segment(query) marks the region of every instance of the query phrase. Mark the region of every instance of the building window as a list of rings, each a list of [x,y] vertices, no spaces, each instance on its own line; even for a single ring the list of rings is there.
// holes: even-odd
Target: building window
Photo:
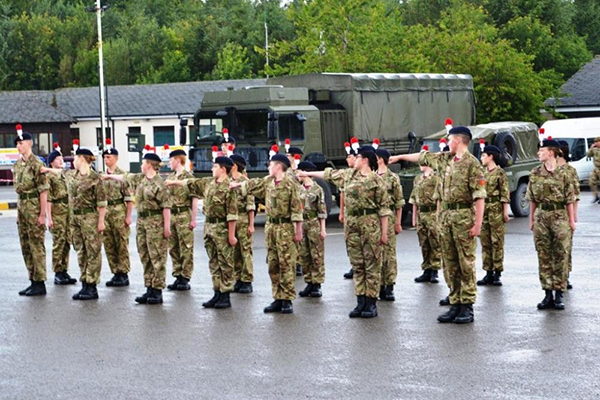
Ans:
[[[102,132],[101,128],[96,128],[97,136],[97,145],[99,148],[103,148]],[[105,127],[106,137],[107,138],[112,138],[111,128],[109,127]]]
[[[173,126],[155,126],[154,129],[154,147],[161,147],[165,144],[169,144],[172,147],[175,143],[175,130]]]

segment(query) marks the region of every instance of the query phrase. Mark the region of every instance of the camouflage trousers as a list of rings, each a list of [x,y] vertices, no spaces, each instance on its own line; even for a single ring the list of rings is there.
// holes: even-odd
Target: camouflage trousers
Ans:
[[[52,236],[53,243],[52,248],[52,267],[54,272],[56,273],[68,270],[70,248],[71,244],[70,219],[70,213],[68,204],[56,203],[52,203],[52,214],[53,228],[50,229]]]
[[[474,225],[474,214],[472,209],[463,209],[461,210],[444,210],[440,215],[441,224],[440,233],[444,271],[444,275],[450,289],[450,294],[449,296],[451,304],[474,304],[476,300],[476,273],[475,269],[476,253],[477,244],[476,237],[470,237],[469,232]]]
[[[265,229],[267,252],[267,263],[271,282],[273,298],[276,300],[293,300],[296,298],[295,284],[295,272],[298,255],[298,247],[294,241],[295,231],[294,224],[290,223],[275,224],[273,223],[267,223]]]
[[[426,269],[441,270],[441,252],[439,236],[439,226],[437,214],[435,211],[425,213],[419,212],[417,222],[417,234],[422,254],[423,261],[421,266],[424,271]]]
[[[190,229],[191,217],[191,209],[171,216],[171,236],[169,240],[169,253],[171,257],[173,267],[172,276],[175,277],[182,276],[187,279],[191,279],[194,267],[194,230]]]
[[[325,276],[324,253],[324,240],[320,237],[321,225],[319,218],[314,218],[309,220],[304,220],[303,225],[303,238],[299,246],[299,252],[298,257],[304,276],[305,283],[321,284],[324,282]]]
[[[539,276],[542,288],[545,290],[566,290],[569,265],[570,241],[573,234],[568,222],[568,214],[566,210],[545,211],[538,208],[535,210],[534,219],[533,231],[535,247],[538,254],[539,270]]]
[[[110,269],[113,274],[122,273],[127,274],[131,271],[130,262],[129,245],[130,227],[126,225],[125,221],[126,217],[126,205],[122,204],[112,206],[108,206],[106,210],[105,223],[105,230],[103,234],[103,242],[106,255]]]
[[[253,236],[248,233],[249,224],[247,216],[239,215],[236,225],[236,237],[238,241],[234,253],[234,281],[253,282]]]
[[[101,236],[98,232],[98,224],[99,216],[97,211],[93,211],[95,212],[79,215],[70,214],[71,226],[71,234],[73,246],[77,253],[80,270],[80,282],[91,284],[96,284],[100,283],[101,268],[102,262],[101,252],[102,244]]]
[[[136,239],[138,252],[142,262],[144,274],[144,281],[145,287],[161,290],[165,288],[166,284],[166,264],[169,240],[164,237],[164,223],[163,214],[141,218],[138,217]]]
[[[396,220],[395,215],[388,217],[388,243],[381,246],[383,247],[381,277],[381,285],[394,285],[398,274],[397,259],[397,239],[395,231],[395,226]]]
[[[45,224],[40,226],[37,222],[40,212],[40,206],[39,197],[34,199],[22,200],[18,200],[18,215],[17,220],[20,243],[25,265],[28,271],[29,280],[38,281],[46,281],[46,261],[45,238]]]
[[[598,194],[598,187],[600,184],[600,168],[595,168],[590,175],[589,182],[590,188],[595,196]]]
[[[481,230],[480,239],[482,250],[483,269],[486,271],[503,271],[504,248],[504,242],[506,227],[503,217],[503,204],[499,202],[486,204]]]
[[[220,223],[205,223],[204,241],[209,261],[209,269],[212,277],[213,289],[222,293],[233,292],[234,282],[234,256],[235,248],[229,244],[228,235],[228,223],[222,222]]]
[[[381,243],[381,231],[380,218],[375,214],[357,217],[355,216],[347,216],[345,222],[347,226],[347,243],[350,260],[354,273],[355,294],[359,296],[363,295],[372,298],[378,298],[380,287],[383,250]]]

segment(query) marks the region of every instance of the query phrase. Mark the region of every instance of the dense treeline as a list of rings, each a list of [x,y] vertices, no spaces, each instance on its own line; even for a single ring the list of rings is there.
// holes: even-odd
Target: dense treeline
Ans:
[[[479,121],[510,119],[538,120],[543,99],[556,94],[561,84],[600,50],[600,0],[301,0],[282,2],[275,0],[105,0],[112,6],[104,13],[103,26],[106,83],[110,85],[238,78],[326,71],[363,72],[425,72],[470,73],[475,79]],[[95,15],[85,10],[94,0],[0,0],[0,90],[51,89],[59,87],[96,85],[98,64]],[[265,36],[265,18],[269,29],[270,65],[266,67]]]

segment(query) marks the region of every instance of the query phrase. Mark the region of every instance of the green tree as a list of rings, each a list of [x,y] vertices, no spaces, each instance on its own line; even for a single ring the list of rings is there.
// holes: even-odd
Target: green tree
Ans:
[[[232,43],[231,42],[226,44],[222,51],[218,55],[218,61],[212,73],[212,78],[216,80],[235,79],[244,79],[252,77],[252,73],[247,54],[247,50],[238,44]]]

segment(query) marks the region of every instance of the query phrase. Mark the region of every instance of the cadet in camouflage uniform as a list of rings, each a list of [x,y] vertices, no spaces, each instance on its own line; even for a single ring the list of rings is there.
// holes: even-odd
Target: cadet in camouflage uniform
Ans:
[[[448,312],[438,317],[438,321],[443,323],[454,322],[460,324],[474,322],[473,305],[476,299],[476,277],[475,264],[477,243],[476,238],[480,234],[486,197],[485,180],[480,162],[467,150],[472,136],[468,127],[458,126],[449,130],[449,152],[432,154],[428,152],[393,157],[390,162],[404,160],[430,166],[442,175],[442,211],[440,215],[443,265],[450,285],[450,294],[449,299],[452,306]]]
[[[102,234],[105,229],[105,216],[107,203],[105,186],[101,180],[100,175],[91,168],[91,164],[96,160],[91,150],[79,148],[76,152],[76,156],[74,162],[75,170],[69,170],[42,168],[42,172],[50,172],[66,178],[68,190],[69,204],[71,211],[70,220],[72,241],[78,256],[78,262],[81,272],[82,290],[73,296],[73,300],[87,300],[98,299],[97,285],[100,281],[102,259],[101,255],[102,241]]]
[[[378,163],[378,175],[382,177],[389,195],[391,215],[388,219],[388,242],[383,248],[383,256],[381,282],[379,298],[382,300],[391,301],[395,301],[394,287],[398,273],[396,249],[396,236],[402,232],[401,222],[402,220],[402,210],[405,204],[401,185],[399,177],[388,168],[388,164],[391,154],[386,149],[378,148],[376,151]]]
[[[294,182],[298,184],[300,190],[302,185],[296,174],[297,168],[298,170],[298,165],[303,155],[302,150],[298,147],[291,146],[287,149],[286,154],[291,166],[286,172],[286,173]],[[302,276],[303,270],[298,258],[298,262],[296,266],[296,276]],[[298,253],[300,252],[301,242],[297,243]]]
[[[77,281],[68,274],[69,255],[71,244],[71,239],[69,215],[70,213],[68,201],[68,190],[65,178],[51,173],[48,177],[50,188],[48,196],[48,208],[47,212],[48,220],[48,225],[53,238],[52,257],[52,265],[55,273],[54,284],[61,285],[75,284]],[[48,155],[47,162],[49,167],[59,169],[64,169],[64,160],[59,150],[56,150]]]
[[[47,199],[49,186],[47,177],[39,172],[44,165],[32,152],[33,138],[28,132],[23,133],[18,125],[19,133],[14,142],[21,157],[15,164],[13,172],[15,190],[18,195],[18,204],[17,223],[22,253],[31,284],[25,289],[19,292],[19,295],[34,296],[46,294],[45,282],[46,278],[46,263],[45,238]]]
[[[567,289],[570,237],[575,230],[573,203],[575,202],[575,187],[565,168],[557,166],[557,156],[560,152],[559,143],[554,140],[544,140],[541,144],[537,155],[542,164],[531,171],[526,197],[531,202],[530,211],[530,228],[533,232],[536,251],[538,252],[540,282],[545,292],[545,298],[537,305],[538,309],[544,309],[553,308],[561,310],[565,308],[563,300],[563,291]]]
[[[106,229],[103,235],[103,243],[109,266],[113,276],[105,285],[109,287],[120,287],[129,285],[128,273],[131,271],[130,263],[129,246],[130,226],[132,222],[133,200],[133,196],[126,182],[120,182],[109,180],[104,182],[107,194],[107,209],[105,221],[106,225]],[[118,151],[113,148],[109,148],[103,152],[103,156],[106,167],[106,174],[111,174],[122,175],[126,173],[118,167]]]
[[[572,181],[575,189],[575,201],[573,205],[574,220],[577,224],[578,221],[578,207],[580,199],[580,192],[581,194],[579,178],[576,168],[567,163],[570,161],[570,154],[568,142],[561,140],[559,141],[561,154],[557,159],[557,165],[566,169],[567,173]],[[569,277],[572,270],[572,261],[573,239],[573,232],[571,230],[569,254],[569,259],[568,261],[569,265],[568,269]],[[573,288],[569,279],[567,279],[567,289],[569,290]]]
[[[418,283],[425,282],[438,283],[438,272],[441,268],[441,247],[439,235],[438,205],[441,200],[441,179],[438,174],[434,173],[432,168],[427,166],[419,166],[422,174],[416,177],[413,184],[413,189],[410,196],[409,203],[413,205],[412,225],[416,227],[419,242],[421,249],[423,260],[421,266],[423,271],[422,275],[413,279]]]
[[[381,270],[383,259],[383,247],[388,243],[388,218],[391,214],[389,196],[386,190],[384,180],[376,173],[377,167],[377,157],[373,146],[364,146],[359,149],[354,168],[356,172],[351,178],[344,182],[345,203],[347,210],[345,218],[348,252],[354,273],[355,293],[357,297],[357,306],[349,314],[350,318],[362,317],[367,318],[376,317],[378,313],[376,303],[380,288]],[[332,171],[326,168],[325,172],[301,172],[299,176],[323,177],[328,181],[332,182]]]
[[[229,190],[230,181],[229,176],[233,163],[229,157],[220,156],[215,159],[212,169],[212,177],[183,181],[193,195],[203,198],[203,212],[206,218],[205,223],[204,242],[209,260],[209,268],[211,273],[214,293],[213,297],[201,305],[206,308],[222,309],[231,307],[230,294],[233,290],[234,284],[234,254],[237,241],[236,237],[237,205],[237,193]],[[181,181],[169,180],[167,185],[182,185]]]
[[[591,174],[589,180],[589,184],[591,189],[594,196],[594,199],[592,203],[600,203],[600,198],[598,195],[598,188],[600,184],[600,137],[596,138],[594,143],[589,149],[585,157],[594,158],[594,169]]]
[[[304,278],[307,285],[303,290],[299,292],[299,296],[304,297],[322,297],[321,287],[325,278],[324,251],[324,242],[326,235],[326,223],[327,213],[323,189],[309,177],[304,177],[300,179],[302,185],[299,193],[301,202],[303,206],[303,237],[299,247],[299,256],[300,264],[303,270]],[[317,167],[312,162],[304,161],[298,164],[298,170],[310,172],[316,171]]]
[[[250,194],[265,200],[267,219],[265,231],[267,250],[267,261],[274,300],[269,306],[264,309],[265,313],[281,312],[286,314],[293,313],[292,300],[296,298],[295,287],[295,267],[297,263],[297,244],[302,238],[302,206],[298,193],[298,185],[285,173],[291,166],[288,158],[281,154],[275,154],[271,159],[269,165],[269,176],[262,178],[256,178],[242,183],[234,182],[229,186],[233,189],[240,187],[243,196]]]
[[[124,175],[102,175],[104,180],[126,181],[129,186],[135,191],[135,198],[138,218],[136,235],[137,249],[141,259],[144,271],[144,284],[147,289],[145,293],[134,300],[140,304],[163,304],[162,291],[166,285],[166,264],[171,228],[170,202],[169,193],[164,181],[158,172],[162,164],[159,156],[154,153],[146,153],[143,158],[141,174],[128,173]]]
[[[481,286],[487,285],[502,286],[500,278],[503,271],[505,225],[509,218],[508,214],[510,195],[507,178],[503,169],[498,165],[501,154],[501,150],[497,146],[489,145],[484,147],[481,158],[486,184],[486,191],[487,195],[480,239],[482,250],[483,268],[487,275],[476,283]]]
[[[169,248],[169,253],[171,257],[173,268],[172,276],[175,277],[175,281],[166,287],[170,290],[190,290],[190,286],[189,281],[191,280],[194,264],[194,229],[196,225],[199,198],[198,194],[190,192],[189,187],[169,186],[169,193],[171,200],[171,234]],[[174,171],[167,177],[167,181],[176,180],[181,181],[194,178],[193,174],[185,169],[186,161],[186,154],[184,150],[175,150],[170,153],[170,168]]]
[[[235,248],[234,259],[234,275],[235,283],[233,291],[245,294],[252,293],[253,289],[252,285],[253,279],[253,234],[255,230],[254,223],[255,212],[256,208],[254,196],[250,195],[242,196],[240,193],[237,198],[238,219],[236,225],[236,237],[238,242]],[[231,173],[231,180],[242,183],[248,180],[245,174],[246,162],[242,156],[234,154],[230,157],[234,164]]]

